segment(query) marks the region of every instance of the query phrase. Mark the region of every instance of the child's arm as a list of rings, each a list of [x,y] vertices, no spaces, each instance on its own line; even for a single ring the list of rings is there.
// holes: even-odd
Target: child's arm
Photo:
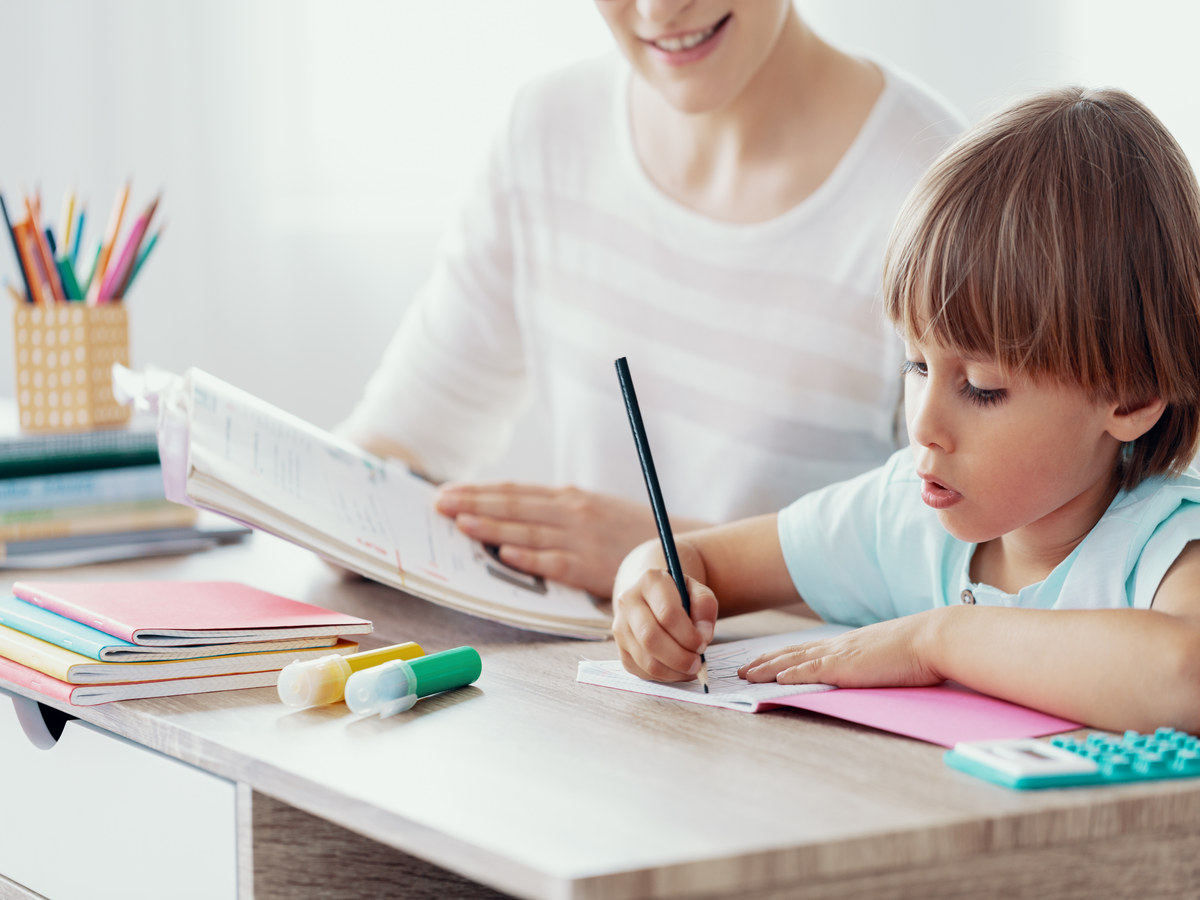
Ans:
[[[975,606],[946,607],[862,628],[845,636],[767,654],[738,672],[752,681],[817,682],[853,687],[935,684],[948,677],[985,693],[1105,729],[1150,731],[1164,725],[1195,733],[1200,730],[1200,541],[1187,546],[1161,582],[1151,610],[1031,610]]]
[[[678,536],[676,541],[681,563],[689,582],[692,618],[684,614],[678,590],[666,569],[659,541],[649,541],[634,550],[621,565],[614,586],[614,632],[625,668],[639,677],[660,681],[691,681],[700,666],[699,655],[711,640],[720,598],[720,607],[725,616],[796,603],[800,600],[786,567],[777,532],[777,515],[771,514]]]

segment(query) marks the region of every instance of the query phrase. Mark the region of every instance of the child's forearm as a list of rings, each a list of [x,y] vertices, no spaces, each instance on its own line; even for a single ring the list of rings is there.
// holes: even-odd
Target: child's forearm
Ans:
[[[920,651],[940,675],[1001,698],[1105,729],[1150,731],[1163,725],[1195,733],[1200,730],[1200,621],[1148,610],[1026,610],[964,605],[929,611],[926,646]]]

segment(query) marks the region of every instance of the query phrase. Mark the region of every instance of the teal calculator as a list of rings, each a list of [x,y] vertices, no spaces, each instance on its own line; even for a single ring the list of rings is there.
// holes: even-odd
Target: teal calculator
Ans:
[[[1150,735],[1128,730],[1123,736],[1095,732],[1083,740],[1062,736],[1046,741],[1031,739],[961,742],[943,756],[944,760],[951,767],[994,783],[1017,789],[1028,789],[1107,784],[1200,776],[1200,738],[1169,728],[1160,728]]]

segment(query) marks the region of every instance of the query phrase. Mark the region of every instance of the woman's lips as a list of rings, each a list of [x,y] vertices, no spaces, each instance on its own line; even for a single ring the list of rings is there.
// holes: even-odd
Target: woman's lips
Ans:
[[[963,495],[933,478],[922,475],[921,497],[924,503],[935,510],[946,509],[956,504],[963,499]]]
[[[652,55],[671,66],[680,66],[695,62],[706,57],[714,51],[720,43],[732,14],[728,14],[709,28],[672,37],[653,40],[642,39]]]

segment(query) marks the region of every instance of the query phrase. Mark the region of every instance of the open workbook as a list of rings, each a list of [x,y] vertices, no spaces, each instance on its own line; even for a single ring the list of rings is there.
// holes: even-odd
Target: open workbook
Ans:
[[[506,567],[488,548],[460,533],[453,521],[438,514],[433,505],[435,487],[396,462],[381,460],[343,439],[318,428],[200,370],[191,369],[182,377],[154,371],[141,375],[119,369],[113,373],[116,389],[137,404],[159,409],[159,447],[168,499],[218,512],[301,545],[355,572],[456,610],[532,631],[584,638],[604,638],[610,634],[611,619],[585,593]]]

